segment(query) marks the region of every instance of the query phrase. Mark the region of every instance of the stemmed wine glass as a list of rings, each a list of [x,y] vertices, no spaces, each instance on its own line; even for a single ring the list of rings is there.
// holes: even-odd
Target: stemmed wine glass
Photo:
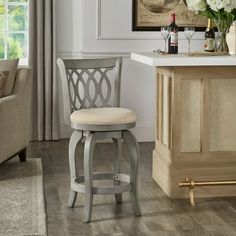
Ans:
[[[167,40],[170,36],[171,28],[167,26],[163,26],[162,28],[161,26],[161,34],[163,38],[165,41],[165,54],[167,54]]]
[[[188,53],[190,54],[190,48],[191,40],[195,32],[195,28],[192,26],[187,26],[185,27],[184,28],[184,32],[186,37],[188,41],[189,47]]]

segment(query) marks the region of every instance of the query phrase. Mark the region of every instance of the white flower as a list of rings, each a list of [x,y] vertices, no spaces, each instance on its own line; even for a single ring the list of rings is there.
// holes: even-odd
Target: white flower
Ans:
[[[229,13],[231,12],[233,8],[231,7],[233,6],[228,5],[224,7],[224,10]]]
[[[206,9],[206,1],[204,0],[187,0],[187,3],[189,10],[194,11],[195,11],[196,15],[197,14],[202,11],[205,11]]]
[[[207,3],[212,10],[217,12],[221,9],[223,9],[227,12],[230,13],[235,7],[236,9],[236,0],[207,0]]]
[[[221,0],[207,0],[207,3],[212,10],[217,11],[220,9],[221,9]]]

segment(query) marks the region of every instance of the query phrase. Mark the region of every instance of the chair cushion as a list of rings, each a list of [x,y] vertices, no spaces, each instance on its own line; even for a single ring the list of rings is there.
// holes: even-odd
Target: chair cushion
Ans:
[[[125,108],[113,107],[107,107],[103,108],[98,108],[84,109],[78,110],[72,113],[71,116],[71,122],[75,124],[75,123],[87,125],[112,125],[127,124],[136,122],[136,116],[134,112],[130,110]]]
[[[9,73],[3,94],[2,96],[7,96],[11,95],[13,90],[16,76],[16,72],[19,60],[20,59],[10,59],[6,60],[0,60],[0,71],[9,71]]]
[[[3,97],[3,93],[6,85],[6,83],[8,76],[9,72],[7,71],[3,71],[1,72],[0,70],[0,98]]]

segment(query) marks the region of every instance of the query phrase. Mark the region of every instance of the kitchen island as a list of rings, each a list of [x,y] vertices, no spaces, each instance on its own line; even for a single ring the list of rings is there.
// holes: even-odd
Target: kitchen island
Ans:
[[[236,180],[236,57],[227,55],[215,56],[190,56],[182,54],[172,55],[161,55],[153,53],[132,53],[130,59],[156,68],[157,91],[156,104],[157,109],[156,122],[156,133],[155,148],[153,152],[153,167],[152,174],[154,179],[168,196],[172,198],[188,198],[190,189],[194,187],[194,182],[199,181],[207,182],[212,181],[217,181]],[[219,186],[200,186],[196,188],[195,193],[196,197],[236,196],[236,185],[221,185]],[[185,183],[190,183],[190,188],[179,188],[180,182]]]

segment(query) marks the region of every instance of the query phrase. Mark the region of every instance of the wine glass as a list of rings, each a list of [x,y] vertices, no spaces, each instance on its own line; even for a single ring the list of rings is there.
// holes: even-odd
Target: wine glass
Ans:
[[[186,37],[188,41],[189,47],[188,52],[190,55],[190,48],[191,40],[195,32],[195,28],[192,26],[187,26],[185,27],[184,28],[184,32]]]
[[[167,40],[170,36],[171,28],[167,26],[163,26],[162,28],[161,26],[161,34],[162,36],[165,41],[165,54],[167,54],[167,46],[166,48],[167,44]]]

